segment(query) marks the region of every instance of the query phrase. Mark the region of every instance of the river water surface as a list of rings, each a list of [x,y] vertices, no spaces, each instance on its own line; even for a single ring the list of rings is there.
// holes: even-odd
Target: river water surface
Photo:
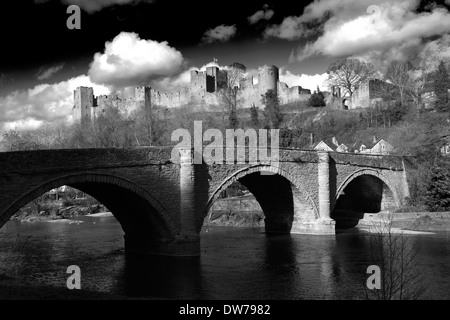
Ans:
[[[294,235],[267,236],[262,229],[222,227],[210,227],[201,231],[201,258],[138,257],[126,255],[123,249],[123,232],[119,223],[112,217],[95,218],[91,217],[80,217],[81,223],[61,223],[57,222],[25,223],[10,221],[0,231],[0,273],[33,283],[65,288],[68,275],[65,271],[69,265],[78,265],[81,269],[82,289],[136,297],[145,296],[174,299],[356,299],[363,286],[369,261],[368,251],[369,245],[368,235],[363,232],[351,232],[328,236]],[[428,235],[408,235],[421,244],[417,260],[419,269],[425,276],[425,282],[428,289],[423,298],[434,299],[450,299],[450,232]]]

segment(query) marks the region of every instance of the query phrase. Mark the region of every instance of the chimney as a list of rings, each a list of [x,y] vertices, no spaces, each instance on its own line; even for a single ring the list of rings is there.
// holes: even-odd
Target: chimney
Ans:
[[[310,132],[310,145],[313,146],[314,144],[314,132]]]
[[[377,143],[377,138],[374,134],[373,138],[373,142],[374,144]]]

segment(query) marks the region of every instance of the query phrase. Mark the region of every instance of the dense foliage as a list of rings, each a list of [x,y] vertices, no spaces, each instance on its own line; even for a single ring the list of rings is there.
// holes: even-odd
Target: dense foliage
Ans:
[[[316,90],[311,96],[309,100],[309,103],[311,107],[325,107],[326,105],[324,93],[319,90]]]

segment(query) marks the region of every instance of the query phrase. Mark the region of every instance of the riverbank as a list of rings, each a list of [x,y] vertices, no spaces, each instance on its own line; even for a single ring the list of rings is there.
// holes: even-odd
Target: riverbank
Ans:
[[[90,198],[79,198],[77,199],[63,199],[55,200],[35,201],[29,203],[22,208],[15,214],[10,219],[25,223],[57,221],[63,222],[71,218],[83,216],[107,216],[111,214],[106,207]]]
[[[259,204],[251,193],[243,196],[222,198],[215,201],[204,223],[205,226],[216,226],[239,227],[260,227],[264,226],[264,214]]]
[[[54,200],[36,204],[33,202],[28,204],[16,213],[11,219],[26,223],[41,222],[78,223],[72,218],[82,216],[93,217],[109,217],[114,216],[104,206],[98,203],[92,203],[91,199],[83,198],[77,199],[58,201]],[[205,226],[250,227],[263,227],[265,216],[259,204],[252,194],[248,194],[243,196],[218,199],[212,207],[210,212],[204,222]],[[391,213],[393,216],[393,222],[392,227],[401,230],[405,230],[421,232],[450,232],[450,212],[411,212],[405,213]],[[366,214],[363,219],[359,221],[358,227],[366,227],[374,221],[387,218],[387,214],[383,213],[375,214]]]
[[[249,194],[244,196],[223,198],[215,201],[210,213],[205,221],[205,225],[218,226],[247,227],[263,227],[265,218],[261,208],[253,195]],[[450,232],[450,212],[400,212],[396,213],[391,213],[393,216],[392,228],[399,231],[424,232]],[[387,220],[389,214],[385,213],[371,214],[366,213],[363,219],[359,220],[358,227],[363,228],[370,226],[371,223],[382,220]]]
[[[412,212],[410,213],[389,213],[393,216],[392,224],[392,228],[408,231],[421,232],[450,232],[450,212]],[[382,221],[388,221],[388,213],[380,213],[378,214],[365,214],[365,217],[358,224],[359,227],[367,227],[374,223],[378,223]]]
[[[421,212],[423,213],[401,214],[394,214],[399,216],[393,221],[393,226],[407,230],[418,231],[450,231],[450,212]]]

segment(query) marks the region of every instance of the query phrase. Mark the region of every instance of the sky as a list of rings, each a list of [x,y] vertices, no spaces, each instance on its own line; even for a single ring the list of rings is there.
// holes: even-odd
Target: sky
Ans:
[[[276,1],[268,0],[244,1],[230,0],[218,2],[159,0],[19,0],[0,2],[1,57],[0,62],[0,132],[13,129],[34,129],[46,124],[70,120],[73,103],[73,90],[78,86],[93,86],[95,95],[119,91],[139,85],[148,85],[160,91],[169,92],[177,90],[189,83],[189,70],[203,68],[215,59],[221,67],[236,62],[243,63],[251,73],[264,65],[277,65],[280,69],[280,81],[313,90],[319,86],[321,90],[327,90],[326,69],[333,61],[348,57],[355,57],[372,63],[381,71],[392,60],[418,60],[431,48],[439,48],[441,56],[450,57],[450,0],[431,1],[409,0],[350,0]],[[74,12],[66,10],[71,4],[80,7],[80,29],[69,29],[66,24]]]

